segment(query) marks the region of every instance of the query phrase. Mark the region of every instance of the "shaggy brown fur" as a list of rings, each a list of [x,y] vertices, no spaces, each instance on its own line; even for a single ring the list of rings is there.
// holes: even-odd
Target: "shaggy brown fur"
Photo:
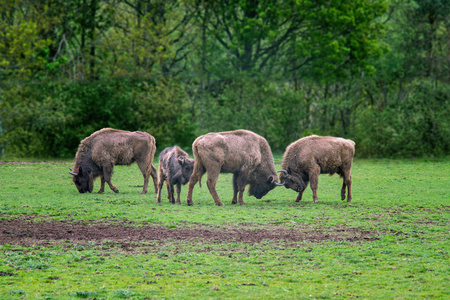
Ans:
[[[238,200],[240,205],[244,205],[243,198],[243,193],[247,184],[250,184],[249,195],[260,199],[277,185],[278,185],[274,162],[269,144],[264,138],[250,131],[244,130],[236,130],[227,132],[211,133],[198,137],[194,142],[192,147],[195,161],[194,166],[194,171],[189,182],[189,186],[187,200],[187,205],[193,205],[192,198],[193,188],[198,181],[201,187],[201,177],[206,171],[208,174],[207,185],[216,205],[221,206],[223,205],[216,191],[216,184],[220,173],[233,173],[233,188],[234,192],[232,204],[236,204]],[[239,198],[236,197],[239,190]]]
[[[317,191],[319,174],[328,174],[332,175],[337,172],[343,180],[343,185],[341,191],[341,200],[345,199],[346,186],[348,189],[348,195],[347,202],[351,202],[352,197],[351,188],[352,181],[351,172],[352,163],[355,150],[355,143],[351,140],[333,137],[312,135],[298,140],[288,146],[284,154],[282,164],[282,168],[288,172],[280,174],[280,181],[285,181],[285,187],[299,192],[296,202],[300,201],[303,193],[309,181],[313,192],[313,202],[318,203]]]
[[[101,177],[101,186],[99,193],[104,192],[105,181],[116,194],[119,190],[111,183],[111,179],[114,165],[129,165],[136,161],[144,177],[144,185],[141,193],[146,193],[148,190],[149,177],[152,176],[156,193],[157,189],[157,177],[156,170],[152,164],[153,159],[156,149],[154,137],[145,132],[132,132],[119,130],[108,128],[104,128],[94,133],[81,141],[75,159],[75,165],[73,171],[68,173],[73,174],[73,180],[80,193],[88,192],[92,192],[93,188],[93,183],[96,177]]]
[[[173,204],[175,204],[174,193],[174,184],[177,188],[177,204],[181,204],[180,198],[181,186],[188,182],[193,171],[194,160],[190,159],[187,153],[177,146],[172,147],[168,147],[161,152],[159,158],[159,181],[158,188],[157,203],[161,203],[161,190],[165,180],[166,183],[167,193],[169,201]]]

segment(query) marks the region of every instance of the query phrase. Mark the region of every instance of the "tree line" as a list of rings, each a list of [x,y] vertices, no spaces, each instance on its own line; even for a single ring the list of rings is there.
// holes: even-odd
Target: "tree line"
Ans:
[[[274,152],[282,152],[288,144],[308,134],[341,136],[355,140],[357,155],[366,157],[391,156],[448,156],[450,147],[450,43],[450,0],[318,0],[225,0],[221,1],[185,0],[0,0],[0,136],[0,148],[5,157],[33,156],[72,157],[81,139],[103,127],[146,131],[155,136],[158,148],[176,144],[188,150],[196,137],[207,132],[246,128],[266,137]]]

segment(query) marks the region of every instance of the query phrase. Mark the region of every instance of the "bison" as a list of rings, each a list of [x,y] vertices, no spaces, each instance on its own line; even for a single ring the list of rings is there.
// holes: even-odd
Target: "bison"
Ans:
[[[249,184],[249,195],[254,196],[259,199],[266,195],[272,189],[281,184],[277,182],[277,175],[270,147],[266,139],[250,131],[244,130],[236,130],[227,132],[211,133],[198,137],[194,142],[192,147],[194,156],[194,170],[189,182],[187,201],[187,205],[193,205],[192,196],[194,186],[198,181],[201,187],[201,177],[206,172],[208,173],[207,184],[210,193],[215,201],[215,205],[221,206],[223,205],[216,191],[216,184],[220,173],[233,173],[233,198],[231,203],[245,205],[243,201],[243,193],[247,184]],[[236,197],[239,191],[239,198]]]
[[[92,192],[94,180],[100,176],[101,178],[101,186],[98,193],[104,193],[105,181],[113,191],[117,193],[120,191],[111,182],[114,165],[129,165],[136,161],[140,170],[144,177],[144,185],[141,194],[147,193],[148,189],[149,177],[152,176],[156,193],[157,189],[157,173],[152,163],[156,149],[154,137],[148,133],[139,131],[133,132],[118,130],[110,128],[105,128],[95,132],[81,141],[75,159],[75,165],[73,171],[69,172],[73,177],[73,181],[80,193]]]
[[[180,198],[181,186],[186,184],[189,180],[193,171],[194,161],[188,157],[187,153],[177,146],[172,147],[168,147],[161,152],[159,158],[159,179],[157,199],[157,203],[161,203],[161,190],[165,180],[166,182],[167,192],[169,201],[173,204],[175,204],[174,193],[174,185],[177,185],[177,204],[181,204]]]
[[[343,181],[341,192],[341,199],[345,200],[346,186],[348,190],[347,202],[351,202],[352,198],[351,187],[352,182],[351,171],[352,163],[355,150],[355,144],[352,140],[326,136],[320,136],[312,135],[298,140],[287,147],[283,156],[282,169],[279,179],[285,181],[285,187],[295,190],[299,193],[295,201],[298,202],[302,199],[302,195],[309,181],[313,194],[313,202],[318,203],[317,191],[319,174],[328,174],[332,175],[335,173],[339,174]]]

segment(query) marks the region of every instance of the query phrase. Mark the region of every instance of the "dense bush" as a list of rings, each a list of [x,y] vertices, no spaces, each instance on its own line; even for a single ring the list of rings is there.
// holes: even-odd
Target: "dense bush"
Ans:
[[[425,156],[437,156],[448,155],[450,151],[450,127],[449,123],[450,117],[450,87],[446,85],[435,86],[429,82],[421,82],[411,91],[407,100],[395,105],[390,106],[382,110],[376,107],[364,107],[358,111],[355,129],[355,138],[360,153],[365,156],[400,156],[404,157]]]
[[[296,90],[282,84],[262,79],[239,77],[222,82],[219,88],[193,91],[192,86],[172,80],[162,80],[158,83],[125,79],[108,81],[18,84],[4,87],[1,97],[2,105],[1,116],[3,132],[2,139],[7,157],[31,156],[38,157],[73,157],[80,140],[101,128],[109,127],[132,131],[143,130],[155,136],[159,151],[167,146],[177,144],[189,151],[196,136],[213,131],[222,131],[242,128],[251,130],[266,137],[274,152],[281,153],[291,142],[310,134],[341,136],[355,140],[358,156],[369,157],[388,157],[435,156],[448,155],[450,148],[450,124],[450,89],[448,85],[437,85],[426,81],[416,84],[403,102],[395,102],[385,107],[374,105],[355,105],[361,95],[357,93],[339,94],[323,99],[321,92],[307,94],[302,88]]]
[[[18,83],[4,88],[1,97],[2,108],[1,115],[3,133],[1,142],[5,148],[5,152],[8,157],[32,156],[37,157],[72,157],[75,153],[80,140],[97,130],[107,127],[133,131],[138,130],[147,131],[156,137],[158,147],[164,147],[176,142],[183,146],[190,145],[194,137],[194,128],[192,120],[187,109],[189,101],[183,91],[183,87],[175,84],[162,84],[157,85],[147,82],[126,80],[91,81],[76,82],[25,84]]]

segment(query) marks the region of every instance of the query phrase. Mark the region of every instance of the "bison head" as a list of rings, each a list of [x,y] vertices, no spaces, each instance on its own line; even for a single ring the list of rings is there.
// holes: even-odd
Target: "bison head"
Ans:
[[[181,175],[182,175],[180,180],[183,185],[190,181],[189,180],[193,172],[194,162],[194,160],[188,158],[183,156],[179,156],[178,159],[178,163],[180,164],[181,168]]]
[[[260,199],[266,195],[266,194],[277,186],[282,186],[285,184],[283,183],[281,184],[276,181],[277,180],[276,176],[271,175],[265,180],[259,180],[255,182],[250,182],[249,192],[248,192],[250,196],[254,196],[258,199]]]
[[[84,168],[80,167],[77,173],[72,172],[68,172],[73,176],[73,181],[75,184],[77,188],[80,193],[85,193],[87,192],[92,193],[93,187],[94,178],[93,173],[82,169]]]
[[[289,188],[294,190],[298,192],[302,192],[306,189],[306,185],[303,179],[299,176],[295,174],[290,174],[285,170],[281,170],[280,172],[280,181],[284,181],[285,182],[284,186],[286,187],[284,188]]]

